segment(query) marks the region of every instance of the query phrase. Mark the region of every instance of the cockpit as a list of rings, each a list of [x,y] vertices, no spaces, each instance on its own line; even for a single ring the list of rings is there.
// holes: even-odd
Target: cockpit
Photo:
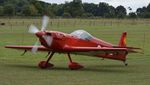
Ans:
[[[83,30],[77,30],[71,33],[72,36],[75,36],[81,39],[86,40],[90,40],[94,37],[92,35],[87,32]]]

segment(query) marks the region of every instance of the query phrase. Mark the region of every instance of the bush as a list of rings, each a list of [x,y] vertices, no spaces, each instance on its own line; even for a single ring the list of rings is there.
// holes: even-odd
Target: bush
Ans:
[[[64,18],[71,18],[71,14],[66,12],[62,15]]]
[[[92,17],[95,16],[91,13],[83,13],[82,16],[84,18]]]
[[[137,14],[133,12],[129,13],[129,18],[137,18]]]

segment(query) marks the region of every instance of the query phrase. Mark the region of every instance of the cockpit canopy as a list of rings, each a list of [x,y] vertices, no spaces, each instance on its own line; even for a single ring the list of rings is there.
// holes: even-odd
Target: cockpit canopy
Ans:
[[[84,40],[90,40],[94,37],[92,35],[87,32],[83,30],[77,30],[73,32],[70,34]]]

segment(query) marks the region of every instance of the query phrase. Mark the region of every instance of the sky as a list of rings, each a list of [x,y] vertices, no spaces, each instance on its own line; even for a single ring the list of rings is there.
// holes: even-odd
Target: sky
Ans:
[[[148,5],[150,2],[150,0],[82,0],[83,4],[85,2],[91,3],[95,3],[98,4],[100,2],[104,2],[108,3],[108,4],[113,6],[116,7],[120,5],[122,5],[127,9],[128,13],[131,12],[135,12],[137,8],[142,8],[144,6],[148,6]],[[65,1],[69,1],[69,2],[73,0],[41,0],[39,1],[43,1],[51,3],[56,3],[60,4],[61,3],[65,3]],[[133,8],[132,9],[132,11],[129,11],[128,8],[129,7]]]

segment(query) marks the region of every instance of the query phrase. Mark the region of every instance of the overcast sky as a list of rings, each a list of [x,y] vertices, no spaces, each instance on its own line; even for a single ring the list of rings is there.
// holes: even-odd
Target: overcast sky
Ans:
[[[150,3],[150,0],[82,0],[83,2],[94,3],[98,4],[100,2],[106,2],[110,4],[108,5],[111,5],[115,7],[119,6],[120,5],[124,5],[122,6],[126,7],[127,10],[129,6],[130,7],[134,10],[131,10],[135,12],[137,8],[141,7],[146,6]],[[51,3],[60,3],[58,4],[63,3],[66,1],[74,1],[72,0],[40,0],[43,1]],[[129,13],[129,10],[128,11]]]

